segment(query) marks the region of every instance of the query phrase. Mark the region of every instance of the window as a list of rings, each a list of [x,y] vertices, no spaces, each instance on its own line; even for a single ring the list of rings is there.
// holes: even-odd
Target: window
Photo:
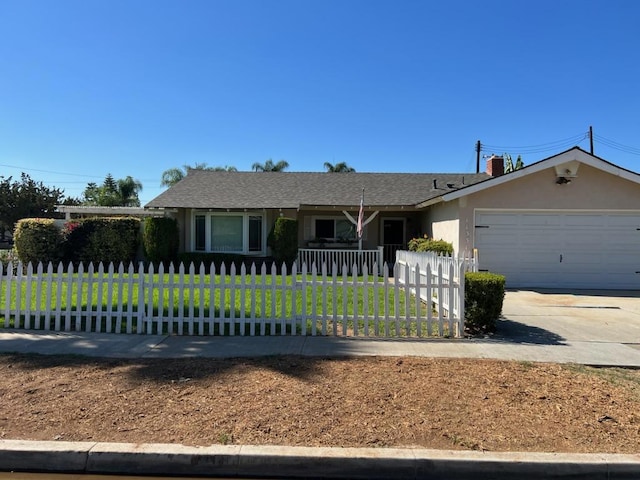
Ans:
[[[243,216],[211,216],[211,251],[216,252],[243,252]]]
[[[206,233],[205,229],[206,221],[206,217],[203,215],[195,215],[195,251],[202,251],[206,250]]]
[[[227,253],[248,253],[259,254],[264,252],[263,216],[258,214],[238,213],[198,213],[193,216],[193,247],[195,251]]]
[[[327,219],[316,219],[315,224],[315,237],[320,238],[331,239],[335,237],[335,221]]]
[[[315,231],[315,238],[321,238],[329,240],[355,240],[356,238],[355,226],[347,218],[316,218],[314,223]]]
[[[263,239],[262,224],[262,216],[256,215],[249,215],[249,252],[261,252],[262,250]]]

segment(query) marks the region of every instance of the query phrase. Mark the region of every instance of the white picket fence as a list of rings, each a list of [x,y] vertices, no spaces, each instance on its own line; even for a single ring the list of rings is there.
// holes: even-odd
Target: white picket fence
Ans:
[[[340,276],[335,266],[328,275],[326,264],[319,273],[314,264],[309,272],[305,263],[300,270],[295,264],[289,272],[284,265],[279,276],[274,265],[268,273],[265,265],[257,272],[255,265],[248,270],[243,265],[238,272],[234,264],[228,269],[223,265],[217,273],[211,264],[209,273],[204,265],[174,268],[134,266],[77,266],[26,265],[0,264],[0,325],[5,328],[68,331],[194,335],[336,335],[390,337],[460,336],[463,331],[464,286],[446,279],[463,273],[454,271],[453,264],[446,273],[438,266],[439,276],[428,274],[424,283],[420,265],[416,267],[413,281],[409,268],[391,275],[385,264],[382,268],[382,276],[367,274],[368,268],[364,264],[362,276],[348,276],[346,267]],[[438,300],[436,304],[425,302],[422,298]],[[373,271],[378,273],[378,266],[373,264]]]
[[[478,271],[477,261],[473,258],[442,255],[431,252],[415,252],[400,250],[396,252],[396,261],[395,266],[400,284],[408,288],[414,295],[419,296],[422,301],[426,302],[430,299],[439,309],[441,302],[446,309],[453,305],[455,315],[464,316],[464,273],[468,271]],[[429,295],[427,290],[416,292],[412,286],[417,283],[424,285],[435,283],[443,283],[447,288],[443,289],[442,295],[433,296]],[[408,283],[403,281],[408,275]]]

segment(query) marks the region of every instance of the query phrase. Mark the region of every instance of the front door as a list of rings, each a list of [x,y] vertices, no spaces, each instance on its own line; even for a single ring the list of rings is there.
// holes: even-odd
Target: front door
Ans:
[[[384,249],[384,262],[391,266],[395,263],[396,251],[404,248],[405,244],[405,219],[398,219],[386,218],[382,220],[382,242]]]

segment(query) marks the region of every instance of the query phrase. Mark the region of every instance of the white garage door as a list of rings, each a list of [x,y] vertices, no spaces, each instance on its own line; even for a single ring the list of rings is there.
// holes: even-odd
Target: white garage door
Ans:
[[[475,245],[478,250],[480,269],[503,274],[507,277],[507,286],[516,287],[640,289],[640,213],[632,214],[609,212],[566,212],[544,211],[537,212],[509,211],[479,211],[475,215]]]

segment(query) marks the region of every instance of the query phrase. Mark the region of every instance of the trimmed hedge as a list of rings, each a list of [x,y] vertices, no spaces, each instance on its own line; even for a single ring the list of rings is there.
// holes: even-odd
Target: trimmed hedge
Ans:
[[[63,258],[63,248],[62,250],[63,237],[62,233],[55,223],[53,219],[28,218],[19,220],[16,225],[14,233],[14,245],[19,259],[25,264],[31,262],[35,266],[39,261],[46,265],[50,262],[57,263]]]
[[[80,262],[87,263],[92,262],[96,264],[100,262],[107,265],[112,261],[116,266],[121,262],[125,264],[135,261],[140,243],[140,219],[131,217],[97,217],[68,222],[65,227],[66,236],[65,247],[65,259],[75,263]]]
[[[143,243],[145,258],[149,261],[155,264],[160,262],[167,263],[176,261],[179,247],[179,233],[178,224],[175,219],[167,217],[151,217],[144,220],[143,237]]]
[[[440,239],[440,240],[431,239],[426,236],[411,239],[408,243],[409,251],[420,252],[427,252],[429,251],[445,255],[453,255],[453,244]]]
[[[292,265],[297,258],[298,248],[298,221],[287,217],[278,217],[271,230],[268,236],[267,243],[272,250],[273,256],[278,263],[284,263],[288,266]]]
[[[505,292],[505,276],[487,272],[467,272],[465,275],[465,329],[469,334],[490,333],[495,332],[498,319],[502,311],[503,303]]]

